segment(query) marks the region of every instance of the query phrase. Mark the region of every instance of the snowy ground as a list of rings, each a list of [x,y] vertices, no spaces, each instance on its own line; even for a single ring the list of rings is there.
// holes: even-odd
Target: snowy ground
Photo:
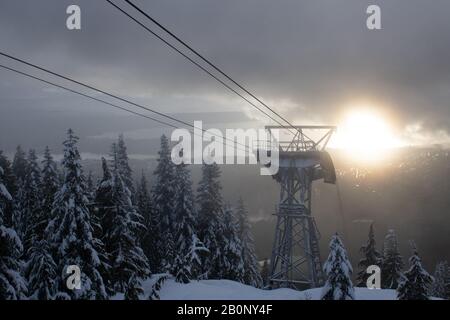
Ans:
[[[160,292],[160,296],[161,300],[320,300],[321,288],[313,289],[302,291],[297,291],[290,289],[263,290],[228,280],[209,280],[193,281],[188,284],[184,284],[176,283],[173,279],[168,279],[164,284]],[[355,288],[357,300],[396,300],[396,291],[384,289],[382,290],[372,290],[364,288]],[[156,278],[151,278],[143,283],[145,294],[142,298],[145,299],[149,296],[152,286]],[[113,299],[123,299],[123,294],[118,294]]]

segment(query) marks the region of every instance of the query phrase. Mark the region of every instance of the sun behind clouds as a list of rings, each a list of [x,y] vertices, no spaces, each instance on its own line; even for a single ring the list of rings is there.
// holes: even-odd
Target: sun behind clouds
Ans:
[[[362,108],[356,108],[347,113],[342,122],[338,124],[338,129],[334,138],[330,143],[330,147],[345,150],[349,157],[355,160],[370,163],[375,163],[383,160],[389,153],[394,148],[402,146],[401,141],[395,136],[387,118],[374,111]]]

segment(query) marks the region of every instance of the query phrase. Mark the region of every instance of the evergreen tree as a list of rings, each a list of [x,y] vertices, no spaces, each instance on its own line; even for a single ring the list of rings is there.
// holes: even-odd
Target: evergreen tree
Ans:
[[[222,206],[221,185],[219,180],[220,176],[220,170],[217,164],[206,165],[205,163],[202,167],[202,177],[199,183],[197,195],[197,202],[199,207],[198,226],[198,234],[200,239],[209,251],[209,253],[204,259],[202,263],[202,272],[204,277],[209,278],[219,278],[222,273],[220,262],[223,247],[221,242],[222,222]]]
[[[174,173],[174,166],[171,160],[171,153],[168,139],[164,134],[161,138],[161,148],[159,152],[158,164],[154,174],[156,180],[152,191],[153,197],[154,212],[158,223],[157,227],[159,235],[164,235],[164,240],[160,236],[158,240],[157,249],[162,255],[160,268],[155,272],[169,272],[173,264],[174,251],[174,236],[173,231],[174,212],[173,201],[175,196]]]
[[[26,158],[26,154],[22,149],[20,145],[16,147],[16,152],[13,159],[12,169],[15,176],[18,181],[24,181],[27,174],[27,167],[28,167]]]
[[[353,271],[352,267],[348,259],[346,251],[342,242],[336,233],[332,238],[329,245],[330,251],[329,255],[324,265],[323,269],[327,279],[322,291],[322,300],[355,300],[355,295],[353,285],[351,279],[351,275]]]
[[[238,235],[237,224],[233,210],[230,206],[225,206],[222,215],[222,233],[221,258],[220,260],[221,278],[227,279],[239,282],[244,282],[244,266],[242,256],[242,245]]]
[[[367,286],[366,282],[370,274],[367,273],[367,268],[372,265],[376,265],[380,267],[382,262],[382,257],[376,248],[376,245],[374,233],[373,225],[371,223],[369,233],[368,240],[367,244],[360,249],[361,253],[363,254],[363,258],[359,261],[358,266],[360,270],[357,277],[358,285],[360,287],[365,287]]]
[[[269,285],[270,270],[269,269],[269,259],[265,259],[262,266],[261,271],[261,276],[263,288]]]
[[[117,153],[118,169],[126,186],[129,190],[132,196],[132,201],[134,196],[135,192],[132,175],[132,171],[129,165],[129,160],[123,134],[120,134],[118,138],[117,149]]]
[[[20,145],[16,148],[16,152],[14,156],[12,167],[13,173],[16,178],[16,191],[14,195],[12,223],[13,228],[17,233],[20,238],[23,239],[26,226],[25,226],[27,215],[26,217],[26,213],[27,209],[25,203],[27,202],[26,200],[25,181],[27,176],[28,164],[25,152],[22,149]]]
[[[137,279],[136,275],[132,275],[127,285],[127,287],[124,295],[124,299],[127,300],[139,300],[139,296],[145,293],[144,292],[144,291],[139,280]]]
[[[109,169],[106,159],[102,156],[102,168],[103,172],[102,179],[98,183],[95,192],[94,201],[95,205],[95,209],[93,215],[92,214],[93,220],[94,233],[96,237],[102,239],[104,242],[103,235],[104,237],[103,229],[112,229],[113,205],[113,201],[112,197],[113,191],[113,183],[112,176]]]
[[[72,299],[106,299],[107,295],[104,283],[99,270],[101,263],[97,249],[101,242],[93,236],[93,230],[90,213],[88,209],[87,188],[80,161],[81,161],[77,146],[78,139],[70,128],[67,139],[64,143],[64,156],[62,164],[64,169],[64,183],[55,196],[52,214],[53,218],[46,230],[52,248],[57,259],[57,287],[59,291]],[[77,265],[81,271],[81,290],[69,290],[66,285],[67,276],[66,268],[71,265]]]
[[[244,283],[258,288],[262,286],[262,281],[257,259],[255,252],[254,242],[248,217],[248,213],[241,197],[238,201],[237,211],[238,227],[238,234],[241,241],[242,247],[242,251],[241,255],[243,260],[244,268]]]
[[[101,157],[103,174],[102,178],[98,183],[94,193],[94,203],[92,207],[91,217],[94,237],[101,240],[103,246],[98,246],[99,256],[101,262],[101,266],[99,270],[101,274],[108,294],[112,295],[115,291],[111,272],[110,257],[107,251],[106,246],[105,230],[111,230],[113,227],[114,212],[115,208],[113,200],[113,180],[106,159]]]
[[[388,289],[395,289],[397,288],[402,275],[403,263],[402,257],[399,252],[398,248],[397,237],[394,230],[389,230],[385,238],[383,249],[383,258],[382,262],[381,273],[382,287]]]
[[[397,295],[399,300],[428,300],[429,298],[428,292],[432,283],[433,283],[433,279],[423,267],[418,252],[414,243],[412,243],[412,249],[413,253],[409,260],[410,268],[405,272],[403,277],[397,289]]]
[[[3,222],[4,210],[6,207],[7,203],[12,201],[12,197],[9,192],[4,182],[4,171],[2,167],[0,167],[0,219],[3,226]]]
[[[434,274],[434,280],[431,289],[431,296],[438,297],[444,299],[449,299],[449,294],[448,290],[450,285],[450,275],[448,263],[446,261],[442,261],[437,263]]]
[[[57,276],[56,271],[57,267],[52,256],[48,242],[44,239],[43,239],[32,244],[28,261],[25,265],[25,276],[28,282],[28,291],[30,299],[45,300],[51,300],[55,298],[57,286],[56,280]]]
[[[194,197],[192,189],[192,184],[190,174],[185,164],[181,164],[176,167],[175,181],[176,189],[174,209],[175,217],[175,254],[174,263],[171,274],[175,275],[177,282],[188,283],[190,279],[198,279],[201,273],[201,255],[207,251],[199,239],[196,232],[196,219],[197,215],[194,203]]]
[[[95,197],[95,192],[94,179],[92,173],[92,171],[89,171],[87,178],[86,184],[87,184],[88,195],[88,199],[90,202],[94,201]]]
[[[42,178],[41,189],[42,209],[43,213],[49,218],[50,218],[54,200],[55,195],[59,188],[58,172],[56,164],[51,154],[50,150],[47,145],[44,152],[44,158],[42,162],[42,172],[41,174]]]
[[[4,185],[11,195],[15,195],[17,191],[17,185],[16,178],[13,172],[11,163],[0,149],[0,167],[3,168],[3,181]],[[13,227],[14,205],[14,201],[8,201],[4,203],[3,214],[3,222],[6,227]]]
[[[120,292],[126,292],[129,290],[128,286],[130,283],[137,289],[135,283],[137,280],[132,281],[132,277],[145,278],[150,274],[147,259],[142,250],[140,244],[138,237],[143,228],[142,218],[134,207],[131,201],[131,194],[124,181],[119,167],[119,161],[118,154],[115,154],[114,161],[114,169],[112,173],[112,213],[111,225],[104,229],[104,240],[106,250],[110,258],[111,270],[111,277],[115,289]]]
[[[41,172],[40,168],[39,168],[35,151],[31,149],[29,152],[27,162],[27,173],[24,182],[23,188],[24,194],[21,219],[21,234],[23,234],[23,243],[25,256],[28,256],[32,244],[38,241],[43,237],[43,233],[48,223],[48,219],[47,218],[42,210]]]
[[[25,282],[20,273],[21,269],[20,257],[21,257],[23,248],[20,239],[14,230],[5,226],[3,223],[3,218],[4,210],[8,203],[12,201],[12,197],[3,182],[3,178],[4,172],[2,167],[0,167],[0,300],[15,300],[24,298],[27,290]]]
[[[157,247],[159,241],[158,222],[155,216],[152,201],[147,182],[147,181],[143,171],[141,177],[139,184],[137,186],[136,201],[138,209],[143,218],[143,224],[145,228],[143,230],[140,234],[140,240],[142,248],[149,262],[150,271],[159,270],[161,262],[160,252],[158,252]]]
[[[58,189],[58,180],[56,168],[56,163],[54,162],[48,147],[45,147],[42,174],[42,180],[38,188],[40,205],[30,219],[27,230],[26,243],[27,253],[26,255],[28,259],[25,265],[24,272],[26,278],[28,282],[29,296],[32,299],[47,300],[53,299],[56,293],[56,264],[51,254],[50,248],[45,234],[45,230],[51,220],[51,212],[53,205],[54,197]],[[36,167],[36,159],[31,159],[34,157],[29,157],[28,163],[31,168]],[[32,172],[29,177],[36,174]],[[37,167],[35,169],[30,172],[37,171]]]

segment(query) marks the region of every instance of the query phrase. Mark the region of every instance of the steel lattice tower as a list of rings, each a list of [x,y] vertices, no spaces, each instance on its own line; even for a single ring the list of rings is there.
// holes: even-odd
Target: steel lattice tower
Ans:
[[[330,156],[324,149],[335,130],[335,126],[295,126],[295,134],[290,134],[289,138],[279,138],[279,170],[273,177],[280,185],[280,198],[275,215],[277,220],[270,269],[270,281],[271,287],[287,287],[297,289],[308,287],[313,288],[321,285],[323,281],[321,260],[319,248],[319,233],[315,223],[311,208],[312,184],[314,180],[323,179],[327,183],[335,183],[336,177],[333,163]],[[287,127],[269,126],[265,128],[272,134],[274,130],[286,130]],[[305,135],[305,131],[319,133],[319,137],[314,140]]]

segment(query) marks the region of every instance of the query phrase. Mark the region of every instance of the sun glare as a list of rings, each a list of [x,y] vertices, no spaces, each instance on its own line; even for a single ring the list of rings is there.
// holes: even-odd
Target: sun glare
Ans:
[[[348,113],[342,122],[338,125],[338,129],[334,141],[329,145],[331,147],[345,150],[350,157],[356,161],[373,162],[378,162],[384,159],[392,149],[401,145],[399,140],[396,139],[388,122],[380,115],[372,111],[360,110],[355,110]]]

